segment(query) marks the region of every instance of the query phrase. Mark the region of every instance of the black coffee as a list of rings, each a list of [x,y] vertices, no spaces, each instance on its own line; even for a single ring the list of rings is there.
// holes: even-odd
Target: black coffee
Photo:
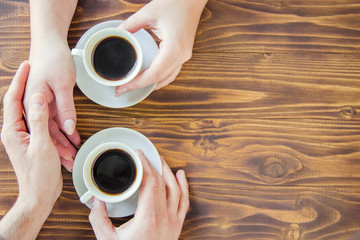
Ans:
[[[93,56],[92,63],[94,68],[98,75],[108,80],[118,80],[127,77],[132,71],[136,63],[137,57],[134,47],[126,39],[119,37],[112,36],[114,37],[109,37],[103,40],[96,45],[93,52]]]
[[[134,181],[136,176],[136,168],[133,160],[131,156],[126,152],[122,150],[118,149],[110,149],[99,155],[95,161],[93,168],[93,179],[98,188],[102,191],[109,194],[118,194],[123,192],[129,188]]]

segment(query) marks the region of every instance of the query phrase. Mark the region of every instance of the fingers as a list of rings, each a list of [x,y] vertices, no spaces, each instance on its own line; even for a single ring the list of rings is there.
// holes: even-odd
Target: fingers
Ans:
[[[121,86],[115,87],[116,96],[120,96],[126,92],[139,88],[142,88],[154,83],[165,80],[171,73],[176,72],[180,64],[180,70],[182,64],[173,56],[173,52],[170,46],[164,42],[162,42],[160,49],[158,53],[153,60],[148,68],[143,71],[134,79],[128,83]]]
[[[80,143],[81,143],[81,139],[79,134],[77,130],[75,129],[72,135],[67,135],[68,138],[72,143],[73,144],[77,147],[79,147]]]
[[[145,155],[142,151],[143,150],[137,149],[136,152],[139,156],[141,160],[143,167],[144,175],[143,173],[143,180],[145,178],[153,177],[160,178],[161,176],[159,174],[149,161]],[[142,182],[143,184],[144,180]]]
[[[72,135],[68,135],[63,128],[60,120],[58,115],[56,115],[55,120],[58,126],[57,128],[61,128],[63,132],[63,134],[66,134],[66,136],[74,146],[79,146],[81,142],[81,139],[79,134],[77,130],[75,129]],[[57,106],[55,105],[54,105],[55,107]]]
[[[189,196],[188,185],[185,174],[186,173],[182,170],[177,171],[176,178],[163,158],[161,158],[163,167],[163,174],[161,177],[149,162],[141,150],[137,150],[138,153],[142,162],[144,171],[143,178],[138,201],[138,208],[136,211],[136,218],[140,215],[139,219],[143,219],[147,218],[151,210],[156,216],[163,217],[167,214],[172,218],[176,218],[183,223],[189,206]]]
[[[41,144],[48,141],[52,141],[51,140],[48,128],[48,118],[49,114],[48,105],[45,98],[42,94],[36,94],[31,97],[30,102],[29,112],[28,115],[28,119],[31,130],[30,141],[30,145],[34,143],[37,144]]]
[[[51,137],[53,143],[56,147],[60,157],[62,165],[69,171],[71,172],[73,167],[74,162],[73,158],[75,157],[76,153],[76,149],[70,144],[68,140],[58,128],[58,126],[53,119],[49,119],[49,129],[51,136]],[[60,140],[61,142],[58,141]]]
[[[157,83],[156,88],[155,86],[155,90],[158,90],[167,85],[173,81],[174,81],[177,76],[179,73],[181,69],[181,66],[180,66],[165,79]]]
[[[188,182],[187,182],[185,173],[183,170],[179,170],[176,174],[176,178],[181,191],[179,203],[178,212],[178,219],[183,222],[185,218],[190,204],[189,199],[189,191]]]
[[[163,169],[163,177],[166,185],[167,195],[167,205],[169,213],[173,216],[177,216],[180,221],[183,222],[185,218],[187,211],[189,207],[189,198],[188,185],[185,174],[184,170],[179,170],[176,175],[176,179],[175,177],[165,160],[161,157]]]
[[[23,111],[22,99],[24,92],[27,79],[29,73],[30,67],[27,61],[24,61],[20,66],[17,72],[14,77],[12,82],[4,98],[4,125],[11,124],[20,120],[22,121],[23,114],[22,109]]]
[[[119,28],[126,30],[132,33],[134,33],[143,28],[150,25],[152,22],[154,18],[153,17],[148,11],[144,11],[144,10],[146,7],[145,5],[144,7],[132,15],[127,19],[119,25]]]
[[[93,197],[91,207],[91,211],[89,216],[89,220],[91,224],[97,239],[115,239],[113,235],[115,234],[115,229],[112,223],[108,217],[105,203],[104,202],[97,199],[97,198]]]
[[[167,201],[167,205],[169,212],[172,216],[176,216],[178,212],[178,209],[180,197],[181,192],[177,181],[174,175],[169,167],[165,161],[163,157],[161,157],[162,164],[163,168],[163,178],[165,182],[166,188]]]
[[[72,172],[73,164],[74,166],[74,161],[72,157],[71,152],[65,147],[52,138],[53,142],[55,145],[59,154],[61,161],[62,166],[64,166],[64,168],[70,172]]]
[[[166,206],[166,193],[165,184],[163,179],[150,163],[141,150],[136,150],[142,162],[143,168],[143,177],[140,189],[138,201],[138,207],[135,215],[137,219],[147,219],[150,212],[154,213],[156,215],[161,215],[165,211],[166,213],[166,208],[163,207]]]
[[[73,167],[74,163],[74,161],[70,161],[62,158],[59,160],[61,160],[61,164],[67,171],[72,172]]]
[[[73,159],[76,155],[77,151],[75,148],[64,135],[59,129],[57,124],[56,123],[53,119],[50,119],[49,122],[49,130],[54,142],[54,144],[58,145],[59,144],[63,145],[71,154],[71,155]],[[60,151],[59,153],[61,157],[63,157],[68,160],[72,160],[71,159],[66,157],[66,155],[62,155]]]
[[[61,128],[69,135],[73,134],[75,130],[76,118],[76,114],[73,97],[73,88],[71,87],[66,87],[55,92],[56,99],[56,103],[57,107],[59,120],[61,124]]]

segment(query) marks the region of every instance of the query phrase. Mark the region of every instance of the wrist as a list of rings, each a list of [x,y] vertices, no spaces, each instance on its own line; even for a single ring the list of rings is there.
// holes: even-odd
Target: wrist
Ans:
[[[48,217],[52,210],[54,204],[56,200],[48,198],[44,193],[41,197],[40,195],[38,196],[33,193],[31,194],[22,193],[20,192],[17,200],[15,204],[17,207],[27,213],[32,214],[32,216],[37,218],[38,219],[44,219],[44,220]]]
[[[21,213],[22,216],[25,216],[31,219],[32,225],[38,226],[42,226],[45,221],[50,214],[52,210],[52,205],[51,207],[47,204],[45,204],[40,201],[36,201],[30,197],[31,198],[24,196],[19,195],[19,196],[13,207],[13,209],[17,211],[15,212]]]
[[[60,53],[62,54],[67,51],[70,51],[69,47],[66,41],[60,38],[54,37],[53,38],[49,38],[45,40],[37,40],[31,41],[30,53],[29,57],[30,63],[38,58],[49,58],[50,55],[54,56],[54,54]]]
[[[39,203],[34,201],[30,201],[30,198],[27,198],[23,195],[19,195],[19,196],[13,207],[7,212],[0,222],[0,238],[9,239],[35,239],[49,214],[51,210],[45,209]]]

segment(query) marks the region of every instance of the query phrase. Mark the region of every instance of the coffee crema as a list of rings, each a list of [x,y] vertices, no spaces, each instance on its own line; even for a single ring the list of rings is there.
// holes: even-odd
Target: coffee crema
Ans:
[[[97,74],[103,78],[108,80],[115,81],[126,77],[131,74],[131,73],[135,67],[137,59],[137,55],[135,49],[129,41],[121,37],[115,36],[110,36],[100,41],[94,48],[92,56],[92,64],[94,69]]]
[[[98,156],[94,162],[92,172],[92,177],[95,184],[102,192],[112,195],[119,194],[125,191],[132,185],[135,180],[136,176],[136,167],[134,161],[130,155],[126,152],[122,150],[118,149],[110,149],[98,155]]]

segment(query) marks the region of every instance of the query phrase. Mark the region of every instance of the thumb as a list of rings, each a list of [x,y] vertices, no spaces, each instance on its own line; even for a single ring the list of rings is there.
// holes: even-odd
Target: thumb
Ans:
[[[56,93],[56,102],[60,123],[63,129],[68,135],[72,135],[73,134],[75,130],[76,118],[76,112],[73,99],[73,92],[72,88],[66,88],[61,91]]]
[[[91,211],[89,216],[89,220],[91,224],[97,239],[113,239],[111,235],[116,234],[115,229],[112,223],[107,214],[107,211],[106,206],[104,202],[99,200],[95,197],[93,197],[91,207]]]
[[[137,12],[132,15],[118,26],[118,27],[127,31],[131,33],[134,33],[147,26],[151,25],[152,21],[153,21],[153,17],[148,13],[150,11],[143,10],[147,7],[145,6]]]
[[[48,105],[44,96],[43,95],[38,93],[38,94],[33,95],[30,100],[30,104],[28,116],[29,123],[31,131],[30,139],[30,143],[37,139],[42,142],[45,141],[50,141],[50,137],[48,127],[48,120],[49,114]]]

